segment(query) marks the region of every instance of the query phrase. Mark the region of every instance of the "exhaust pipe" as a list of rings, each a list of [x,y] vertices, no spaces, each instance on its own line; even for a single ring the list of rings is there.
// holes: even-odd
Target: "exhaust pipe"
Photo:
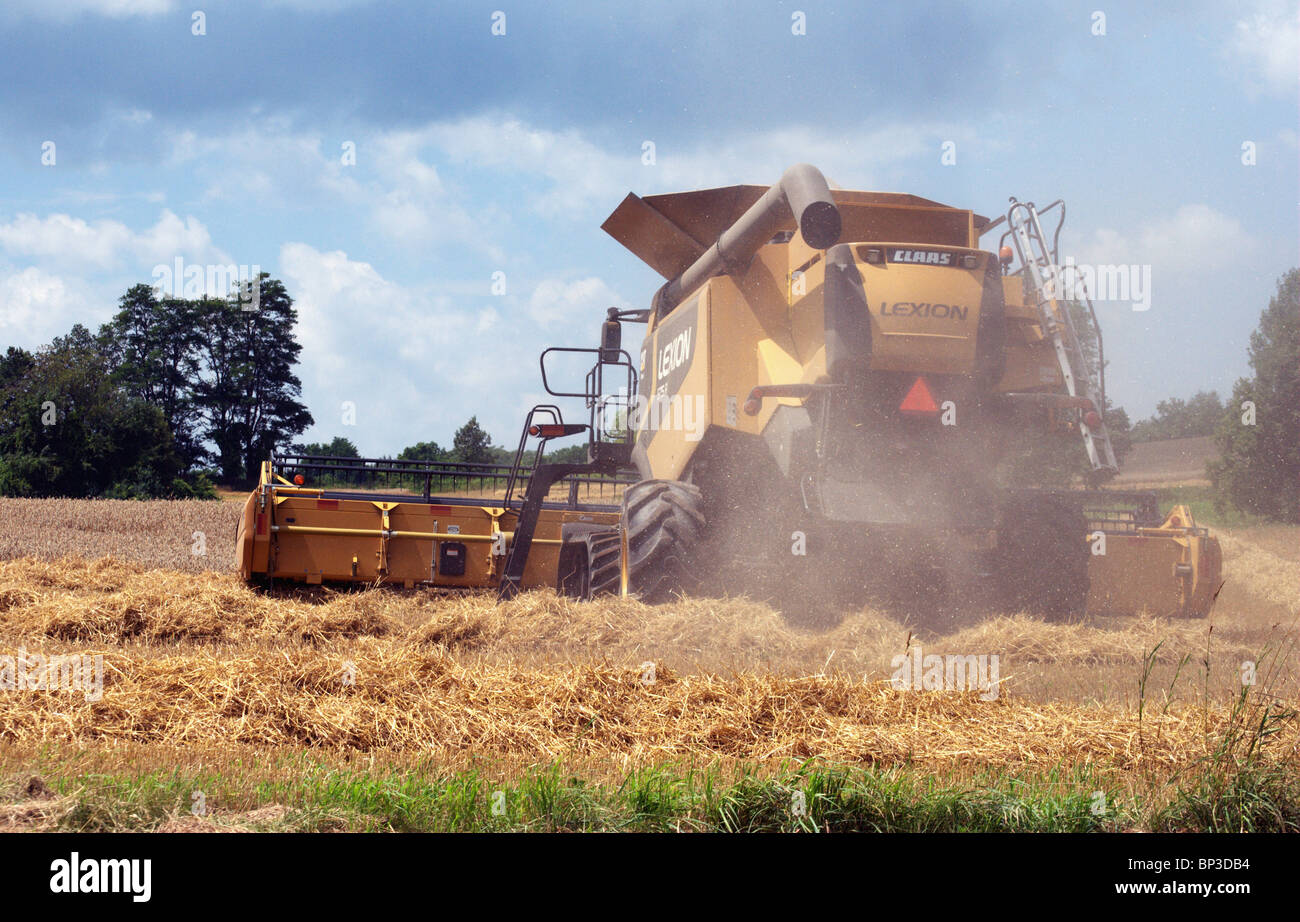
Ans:
[[[775,234],[795,224],[807,243],[814,248],[825,250],[837,243],[841,232],[841,218],[823,174],[810,164],[798,164],[786,170],[779,182],[771,187],[719,237],[715,244],[679,275],[665,284],[655,295],[655,311],[660,318],[677,306],[688,295],[708,279],[721,274],[736,273],[743,269],[759,248],[768,243]]]

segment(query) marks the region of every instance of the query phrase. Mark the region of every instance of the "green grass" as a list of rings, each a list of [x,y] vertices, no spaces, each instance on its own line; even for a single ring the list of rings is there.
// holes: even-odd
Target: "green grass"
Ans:
[[[1295,773],[1255,766],[1227,775],[1206,772],[1193,784],[1179,789],[1176,799],[1151,817],[1148,826],[1153,831],[1288,832],[1300,831],[1300,802],[1297,798],[1298,783]]]
[[[1196,523],[1228,528],[1245,527],[1268,524],[1268,520],[1226,504],[1216,507],[1216,500],[1213,488],[1206,486],[1180,486],[1156,489],[1156,492],[1162,512],[1167,512],[1172,505],[1181,504],[1189,506]]]
[[[806,765],[762,771],[755,767],[697,769],[668,765],[633,772],[618,780],[594,780],[556,765],[522,771],[508,780],[492,779],[475,769],[454,772],[341,769],[306,763],[274,780],[251,781],[241,772],[167,770],[96,774],[61,774],[56,764],[36,766],[54,793],[69,803],[56,825],[66,831],[152,830],[175,816],[188,817],[196,791],[203,791],[210,822],[271,831],[323,831],[328,830],[458,832],[513,831],[759,832],[806,831],[916,832],[992,831],[1081,832],[1131,829],[1221,831],[1300,831],[1300,778],[1259,767],[1227,772],[1212,766],[1199,776],[1156,784],[1136,794],[1131,776],[1098,774],[1090,766],[1018,773],[987,771],[943,778],[909,766],[873,768]],[[282,814],[261,820],[241,819],[241,813],[267,804],[285,808]]]

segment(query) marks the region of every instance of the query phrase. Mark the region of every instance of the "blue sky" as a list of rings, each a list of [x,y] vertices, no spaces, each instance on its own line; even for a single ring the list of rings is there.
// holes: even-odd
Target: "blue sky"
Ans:
[[[623,196],[738,183],[771,183],[791,162],[811,161],[842,187],[914,193],[995,216],[1011,196],[1070,205],[1061,251],[1082,263],[1150,265],[1151,308],[1101,302],[1112,398],[1140,418],[1161,399],[1216,387],[1224,396],[1247,368],[1246,342],[1280,275],[1300,261],[1297,117],[1300,31],[1296,2],[1144,4],[1140,10],[1087,3],[876,4],[803,0],[763,3],[387,3],[352,0],[180,3],[175,0],[8,0],[0,20],[0,345],[39,346],[78,322],[94,327],[111,316],[118,296],[164,263],[257,265],[284,281],[300,308],[304,395],[317,421],[308,438],[347,436],[372,455],[431,438],[443,444],[472,412],[499,443],[514,444],[525,409],[542,398],[535,357],[544,344],[592,345],[605,306],[644,307],[660,279],[598,229]],[[343,425],[343,402],[356,404],[355,425]],[[492,35],[494,12],[505,13],[505,35]],[[956,164],[941,162],[944,142],[955,143]],[[492,294],[493,273],[505,273],[505,294]],[[642,163],[644,142],[655,144],[654,164]],[[1244,143],[1254,144],[1254,165],[1243,164]],[[342,163],[345,144],[355,145],[355,164]],[[51,140],[56,162],[41,162]]]

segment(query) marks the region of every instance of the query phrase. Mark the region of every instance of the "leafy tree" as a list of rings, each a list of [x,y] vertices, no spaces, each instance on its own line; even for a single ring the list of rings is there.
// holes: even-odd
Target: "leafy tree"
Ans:
[[[334,460],[315,462],[318,468],[308,474],[317,486],[359,485],[368,477],[365,473],[357,471],[346,471],[330,472],[326,469],[335,465],[343,465],[351,459],[357,459],[361,457],[357,446],[347,438],[336,436],[329,442],[317,442],[291,445],[289,450],[298,454],[324,456]]]
[[[197,315],[201,337],[200,354],[204,375],[196,387],[197,402],[205,417],[205,435],[214,443],[223,479],[233,482],[255,480],[260,463],[280,444],[285,444],[313,423],[312,416],[300,400],[302,384],[292,370],[302,350],[293,331],[298,315],[283,284],[262,272],[259,305],[256,310],[245,310],[237,298],[222,300],[207,299],[199,305]]]
[[[548,451],[543,460],[547,463],[585,463],[587,459],[587,446],[586,441],[579,443]]]
[[[450,452],[431,440],[426,442],[419,442],[403,449],[396,458],[400,461],[418,461],[433,465],[443,462],[450,462],[455,460]],[[398,484],[404,488],[417,492],[423,491],[426,487],[432,491],[436,491],[444,487],[445,477],[431,477],[426,474],[411,473],[398,476]]]
[[[85,327],[78,325],[34,355],[10,348],[0,366],[0,494],[35,496],[88,496],[111,495],[162,496],[189,493],[190,489],[179,477],[182,466],[173,449],[171,436],[160,409],[125,392],[111,377],[111,357]]]
[[[198,370],[199,332],[196,320],[196,302],[170,298],[159,301],[148,285],[140,284],[132,287],[119,300],[119,311],[112,320],[101,328],[99,336],[114,367],[113,376],[129,394],[160,409],[173,435],[176,452],[186,467],[195,466],[205,455],[196,423],[195,404],[195,385]]]
[[[1158,403],[1156,412],[1150,419],[1139,421],[1133,428],[1133,440],[1137,442],[1213,435],[1224,413],[1224,406],[1216,391],[1198,391],[1188,402],[1174,397]]]
[[[0,391],[4,390],[24,376],[34,363],[34,359],[31,353],[23,349],[10,346],[0,360]]]
[[[361,456],[356,445],[347,438],[336,436],[329,443],[319,442],[292,445],[292,450],[297,453],[307,455],[319,455],[340,458],[360,458]]]
[[[480,426],[475,415],[456,432],[453,441],[453,454],[456,460],[465,463],[490,463],[493,459],[493,454],[490,437]]]
[[[217,299],[203,299],[196,304],[196,322],[201,335],[200,357],[203,371],[195,386],[196,404],[203,418],[203,434],[213,444],[221,478],[228,483],[242,479],[242,440],[238,429],[241,405],[244,399],[241,381],[246,375],[247,354],[234,341],[233,331],[239,319],[234,313],[238,308]]]
[[[1130,454],[1135,440],[1132,435],[1132,425],[1129,417],[1124,408],[1115,406],[1107,397],[1107,412],[1105,416],[1105,420],[1111,439],[1112,444],[1118,463],[1122,466],[1126,457]]]
[[[427,461],[434,462],[451,460],[451,453],[441,447],[434,441],[419,442],[414,445],[404,448],[398,456],[397,460],[416,461]]]
[[[1254,377],[1237,381],[1215,437],[1221,458],[1207,467],[1221,509],[1226,504],[1279,521],[1300,522],[1300,397],[1300,271],[1293,269],[1280,279],[1276,291],[1250,338],[1249,359]]]
[[[1002,434],[1002,460],[999,472],[1001,481],[1007,486],[1065,487],[1078,479],[1095,486],[1114,475],[1102,475],[1092,470],[1079,431],[1071,425],[1045,429],[1043,424],[1022,420],[1012,423]],[[1128,414],[1122,407],[1117,407],[1107,398],[1107,411],[1104,417],[1118,463],[1121,467],[1132,446]]]

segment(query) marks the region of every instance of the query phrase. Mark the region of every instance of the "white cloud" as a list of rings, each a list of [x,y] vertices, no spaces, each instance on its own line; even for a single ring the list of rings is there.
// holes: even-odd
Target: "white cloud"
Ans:
[[[1250,87],[1255,90],[1265,89],[1280,94],[1295,94],[1300,80],[1300,8],[1291,0],[1263,0],[1251,13],[1236,21],[1224,51],[1228,61]]]
[[[435,244],[453,242],[484,253],[495,262],[504,262],[505,256],[493,242],[491,214],[473,213],[464,206],[467,194],[446,184],[437,167],[426,160],[424,152],[429,146],[428,132],[399,131],[383,134],[359,145],[358,157],[370,158],[377,179],[353,198],[364,200],[370,211],[370,224],[377,232],[408,248],[426,248]]]
[[[386,278],[370,263],[350,259],[344,251],[321,251],[296,241],[280,248],[280,272],[298,307],[305,399],[318,420],[310,439],[345,434],[366,451],[392,450],[430,437],[443,441],[473,413],[499,443],[514,444],[528,395],[538,390],[539,376],[534,356],[551,343],[571,344],[573,328],[586,330],[592,339],[603,308],[622,301],[601,279],[545,280],[536,285],[528,300],[490,297],[485,286],[478,298],[451,298],[440,285],[407,286]],[[357,403],[357,427],[351,434],[340,427],[339,406],[349,400]]]
[[[504,253],[492,242],[499,215],[472,211],[463,204],[469,196],[444,182],[436,165],[429,160],[429,141],[426,132],[392,131],[371,136],[331,137],[297,131],[283,118],[254,118],[222,134],[200,134],[190,129],[168,133],[168,166],[191,168],[204,186],[203,201],[256,200],[263,207],[294,207],[305,201],[329,201],[334,207],[357,209],[370,228],[406,250],[425,250],[436,245],[456,244],[485,255],[496,263],[505,262]],[[344,142],[355,145],[356,166],[342,164]]]
[[[842,126],[834,132],[798,127],[774,129],[726,141],[715,138],[688,150],[656,145],[654,165],[644,164],[641,145],[622,151],[608,151],[593,144],[575,130],[557,132],[528,125],[516,118],[481,115],[450,122],[432,124],[417,134],[455,163],[519,175],[535,175],[549,181],[525,205],[547,217],[589,218],[593,210],[611,209],[630,188],[642,194],[736,184],[774,182],[785,168],[797,162],[813,162],[832,180],[847,188],[870,188],[887,170],[926,155],[938,158],[940,140],[955,140],[967,151],[993,145],[962,126],[942,123],[901,123],[878,127]]]
[[[13,255],[32,258],[72,260],[101,269],[111,268],[119,262],[121,252],[132,235],[125,225],[115,221],[101,221],[94,225],[66,214],[53,214],[43,220],[31,213],[20,213],[11,222],[0,226],[0,246]]]
[[[596,277],[589,277],[568,282],[556,279],[545,279],[535,287],[529,298],[528,309],[530,318],[539,325],[547,328],[589,322],[592,327],[603,315],[604,309],[612,306],[627,307],[628,302],[611,289],[604,281]]]
[[[166,166],[192,169],[198,182],[204,185],[203,200],[207,202],[233,199],[256,200],[263,206],[290,205],[317,198],[324,192],[347,200],[357,198],[361,189],[342,164],[340,155],[326,152],[326,141],[321,135],[295,131],[285,118],[252,118],[230,130],[217,134],[202,134],[190,129],[165,131],[167,152]]]
[[[464,422],[474,411],[481,414],[486,401],[471,397],[498,393],[501,379],[521,372],[518,367],[502,366],[494,359],[501,344],[494,330],[500,318],[496,308],[457,304],[431,287],[408,287],[385,278],[369,263],[352,260],[343,251],[322,251],[295,241],[280,248],[280,270],[299,311],[299,339],[303,346],[304,392],[322,436],[340,434],[336,411],[344,400],[357,402],[357,444],[368,446],[409,444]]]
[[[160,264],[170,264],[178,256],[197,263],[229,263],[229,258],[213,244],[207,228],[193,216],[182,218],[165,208],[153,226],[137,233],[121,222],[106,219],[92,222],[63,213],[54,213],[42,219],[31,213],[19,213],[10,223],[0,224],[0,248],[11,255],[67,267],[105,271],[119,269],[138,271]]]
[[[6,345],[17,344],[27,348],[35,348],[46,343],[54,336],[64,334],[74,323],[83,322],[93,329],[95,324],[89,309],[92,301],[83,283],[76,279],[68,280],[35,267],[29,267],[0,278],[0,342]]]
[[[175,0],[8,0],[7,12],[39,18],[64,21],[82,15],[97,15],[109,18],[121,19],[139,16],[153,16],[171,12],[176,6]]]
[[[1109,228],[1098,229],[1091,240],[1081,246],[1075,258],[1079,263],[1102,264],[1149,264],[1157,278],[1193,280],[1241,262],[1241,254],[1253,251],[1254,241],[1241,222],[1206,205],[1197,203],[1182,206],[1172,215],[1151,220],[1128,234]]]
[[[497,312],[493,307],[489,306],[481,311],[475,328],[476,332],[481,333],[486,333],[497,327],[500,318]]]
[[[477,254],[500,266],[509,262],[505,241],[532,216],[548,221],[598,222],[631,188],[642,194],[741,183],[771,183],[793,162],[812,161],[845,188],[893,188],[901,171],[921,158],[938,158],[940,142],[953,139],[968,156],[997,144],[961,126],[936,122],[847,127],[835,132],[792,126],[728,140],[713,139],[687,149],[658,146],[654,165],[643,164],[640,144],[624,151],[603,149],[575,130],[553,131],[510,116],[481,115],[348,139],[301,132],[283,118],[253,118],[223,134],[170,132],[168,166],[192,169],[205,189],[204,201],[257,198],[265,207],[325,199],[335,207],[355,209],[368,227],[407,252],[453,248],[464,254]],[[527,192],[508,200],[481,193],[499,184],[502,188],[525,187]],[[340,163],[342,143],[355,143],[356,167]]]

